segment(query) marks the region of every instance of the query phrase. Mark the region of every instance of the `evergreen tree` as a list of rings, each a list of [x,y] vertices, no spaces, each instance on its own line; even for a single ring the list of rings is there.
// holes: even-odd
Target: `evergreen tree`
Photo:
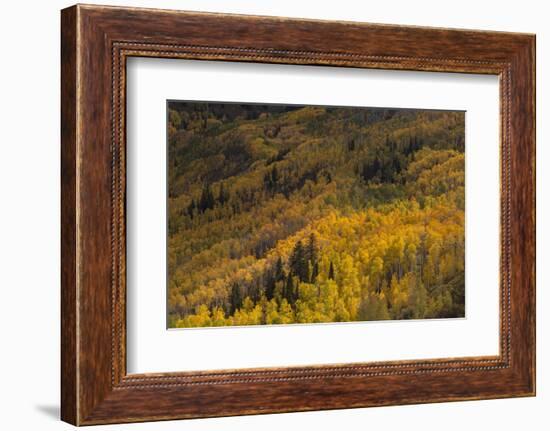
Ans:
[[[263,180],[264,184],[264,188],[269,191],[271,191],[272,187],[272,185],[271,176],[269,172],[265,172]]]
[[[207,103],[205,103],[204,110],[202,117],[203,122],[202,127],[203,127],[203,131],[206,131],[207,127],[207,123],[209,115],[209,104]]]
[[[354,151],[355,149],[355,140],[354,138],[350,138],[348,142],[348,151]]]
[[[243,299],[242,295],[241,288],[238,283],[234,282],[231,289],[230,304],[230,315],[233,315],[240,307],[241,309]]]
[[[294,287],[292,291],[293,296],[292,299],[293,300],[292,304],[294,305],[299,298],[299,282],[297,283],[295,283],[293,287]]]
[[[279,189],[279,183],[280,177],[276,166],[275,164],[269,173],[269,171],[265,173],[264,178],[264,186],[268,191],[273,192],[277,192]]]
[[[218,201],[220,205],[224,205],[225,203],[229,201],[229,190],[225,190],[223,182],[222,184],[221,182],[218,197],[217,201]]]
[[[274,294],[276,286],[276,278],[271,270],[268,270],[264,278],[265,280],[265,293],[267,300],[271,300],[274,296]]]
[[[295,273],[298,277],[300,281],[308,281],[308,264],[306,251],[301,240],[296,243],[292,253],[290,259],[289,265],[291,269],[291,272]]]
[[[319,273],[319,266],[317,261],[315,261],[312,268],[311,277],[311,283],[315,283]]]
[[[330,263],[328,275],[328,279],[333,280],[335,279],[335,275],[334,268],[332,261]]]
[[[275,281],[281,281],[283,280],[285,276],[284,272],[283,263],[281,257],[278,258],[275,267]]]
[[[261,297],[261,293],[262,289],[260,283],[260,279],[257,279],[253,281],[253,283],[249,286],[248,291],[248,295],[254,304],[258,302],[260,302],[259,301]]]
[[[202,190],[201,195],[199,202],[199,208],[201,212],[214,208],[215,202],[214,196],[211,189],[210,185],[207,183],[205,183]]]
[[[192,200],[188,207],[187,208],[187,213],[190,218],[193,218],[196,208],[197,208],[196,203],[194,199],[192,199]]]
[[[294,304],[294,285],[292,272],[289,272],[284,289],[283,295],[286,300],[287,300],[289,304]]]
[[[382,176],[383,165],[380,158],[380,155],[378,155],[369,163],[364,163],[361,173],[362,178],[366,182],[373,180],[377,177],[381,180]]]
[[[276,188],[279,180],[279,177],[276,165],[274,165],[271,172],[271,182],[273,186],[273,188]]]
[[[395,154],[397,155],[394,155],[392,163],[392,167],[395,174],[397,174],[401,172],[402,168],[402,163],[399,157],[399,155]]]
[[[381,176],[381,163],[379,158],[377,157],[376,157],[371,167],[371,172],[370,170],[371,177],[368,179],[371,179],[377,176],[380,178]]]
[[[311,263],[313,267],[318,260],[318,250],[317,241],[316,237],[314,233],[311,233],[309,236],[307,246],[307,258]]]
[[[307,275],[305,281],[308,283],[312,283],[313,269],[313,265],[312,267],[311,261],[307,261]]]

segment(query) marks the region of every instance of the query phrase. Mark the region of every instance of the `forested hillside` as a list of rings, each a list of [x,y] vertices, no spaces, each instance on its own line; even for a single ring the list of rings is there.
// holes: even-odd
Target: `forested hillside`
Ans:
[[[373,320],[463,317],[464,309],[464,112],[438,111],[170,102],[168,116],[168,199],[168,327],[276,324]]]

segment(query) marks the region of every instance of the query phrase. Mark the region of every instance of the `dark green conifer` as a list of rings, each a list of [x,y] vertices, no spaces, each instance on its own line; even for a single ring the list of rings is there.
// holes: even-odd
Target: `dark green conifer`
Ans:
[[[334,268],[332,261],[330,263],[328,275],[328,279],[334,280],[335,279],[335,275]]]
[[[230,302],[230,315],[233,315],[240,307],[241,309],[243,299],[241,289],[238,283],[234,282],[231,289]]]

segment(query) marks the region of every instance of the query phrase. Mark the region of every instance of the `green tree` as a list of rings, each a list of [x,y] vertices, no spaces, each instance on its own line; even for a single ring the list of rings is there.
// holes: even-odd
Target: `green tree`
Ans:
[[[291,255],[289,264],[291,271],[298,277],[300,281],[309,281],[308,276],[308,263],[306,251],[301,240],[296,243]]]
[[[294,282],[294,278],[292,272],[289,272],[286,281],[284,288],[283,296],[290,305],[294,304],[297,298],[296,297],[296,287]]]
[[[317,239],[314,233],[311,233],[309,236],[307,246],[307,257],[312,263],[313,264],[317,262],[318,260],[318,250]]]
[[[230,299],[230,315],[232,315],[242,306],[243,298],[241,288],[238,283],[233,283],[232,285]]]
[[[265,289],[265,295],[267,299],[267,300],[271,300],[274,296],[277,281],[276,277],[270,269],[269,271],[267,271],[264,277]]]
[[[275,280],[278,281],[282,281],[285,277],[284,269],[283,264],[282,258],[279,256],[276,262],[275,269]]]
[[[228,202],[230,197],[229,192],[229,190],[224,188],[224,184],[222,182],[220,185],[218,197],[217,202],[218,200],[219,204],[223,206],[224,204]]]
[[[311,276],[311,283],[315,283],[317,279],[319,272],[319,265],[317,261],[315,261],[312,267]]]
[[[330,263],[328,275],[328,279],[333,280],[335,279],[335,273],[333,263],[331,260]]]
[[[205,183],[202,190],[201,195],[199,202],[199,208],[201,212],[214,208],[215,203],[215,199],[213,194],[209,183]]]

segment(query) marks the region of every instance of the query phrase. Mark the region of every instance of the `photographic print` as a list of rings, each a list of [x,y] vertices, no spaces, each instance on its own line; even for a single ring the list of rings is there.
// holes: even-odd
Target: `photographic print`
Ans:
[[[167,191],[167,257],[168,292],[167,317],[168,328],[320,323],[465,317],[465,115],[463,111],[210,102],[167,101]]]

